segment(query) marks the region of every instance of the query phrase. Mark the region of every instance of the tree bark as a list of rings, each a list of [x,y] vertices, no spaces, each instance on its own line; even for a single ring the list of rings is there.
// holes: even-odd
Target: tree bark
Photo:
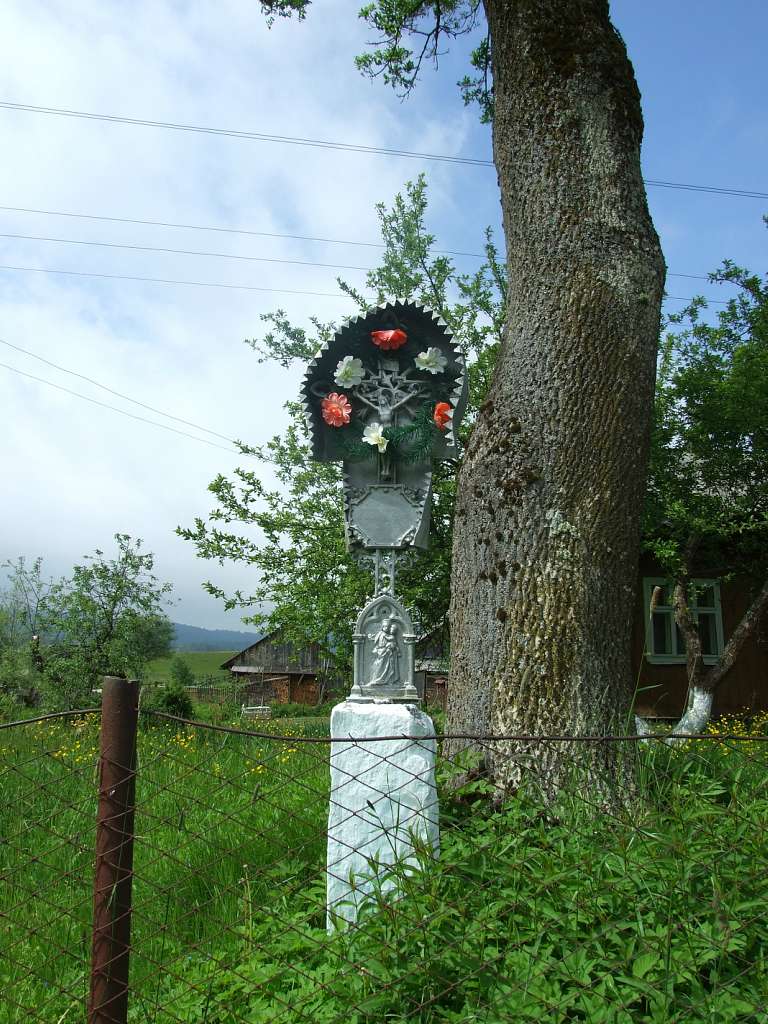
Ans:
[[[640,518],[648,459],[664,262],[648,210],[639,164],[643,125],[638,90],[624,44],[611,25],[605,0],[485,0],[494,69],[494,152],[500,185],[509,272],[508,327],[491,390],[470,439],[459,478],[454,538],[451,618],[453,654],[447,730],[533,734],[606,734],[626,728],[631,704],[630,634],[638,565]],[[497,764],[495,776],[512,784],[517,770]]]

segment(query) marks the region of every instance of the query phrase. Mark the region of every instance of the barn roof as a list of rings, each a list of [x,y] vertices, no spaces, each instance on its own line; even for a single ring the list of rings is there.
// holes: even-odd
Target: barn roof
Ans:
[[[274,637],[280,630],[275,629],[260,638],[259,640],[238,652],[220,666],[221,669],[231,669],[242,656],[260,646],[264,641]]]

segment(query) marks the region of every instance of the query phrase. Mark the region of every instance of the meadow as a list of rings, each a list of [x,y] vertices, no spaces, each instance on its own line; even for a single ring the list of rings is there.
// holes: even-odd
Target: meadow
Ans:
[[[220,669],[221,664],[230,658],[236,651],[201,651],[195,652],[179,651],[167,656],[151,660],[146,668],[145,677],[147,681],[167,684],[171,680],[170,672],[171,664],[174,658],[179,658],[186,663],[198,681],[215,681],[215,685],[226,685],[232,683],[232,677],[230,671]]]
[[[357,929],[327,937],[324,906],[325,827],[328,802],[328,744],[302,742],[302,737],[327,735],[327,721],[286,719],[259,724],[260,736],[238,736],[144,718],[139,733],[130,1021],[222,1024],[315,1021],[523,1022],[558,1021],[621,1024],[703,1021],[713,1024],[764,1020],[768,998],[768,939],[763,921],[768,898],[768,744],[750,736],[766,726],[736,720],[713,727],[713,740],[681,747],[636,746],[635,790],[613,808],[591,801],[584,786],[568,787],[552,802],[527,785],[500,805],[482,777],[456,785],[458,766],[440,759],[442,854],[398,878],[402,898],[375,897]],[[0,915],[0,1023],[84,1022],[89,966],[98,716],[0,729]],[[715,734],[740,732],[742,741],[723,740]]]

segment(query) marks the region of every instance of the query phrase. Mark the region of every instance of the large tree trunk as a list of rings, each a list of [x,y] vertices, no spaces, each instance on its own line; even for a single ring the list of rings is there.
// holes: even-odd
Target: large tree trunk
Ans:
[[[491,36],[495,94],[494,149],[500,184],[509,271],[507,334],[490,394],[472,434],[460,474],[456,509],[451,616],[453,657],[447,729],[514,734],[603,734],[626,729],[631,704],[630,631],[638,564],[640,515],[646,478],[664,268],[660,246],[648,212],[639,159],[643,126],[639,93],[623,43],[611,25],[605,0],[484,0]],[[496,778],[513,783],[515,772],[496,765]]]

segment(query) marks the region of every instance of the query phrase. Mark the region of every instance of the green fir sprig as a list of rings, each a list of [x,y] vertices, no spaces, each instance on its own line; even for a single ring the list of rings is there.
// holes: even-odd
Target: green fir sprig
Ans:
[[[420,407],[413,421],[400,427],[388,426],[382,432],[389,442],[387,451],[392,459],[405,463],[415,463],[429,456],[437,440],[441,435],[433,419],[433,402],[427,402]],[[378,453],[376,446],[363,441],[363,428],[356,426],[354,432],[346,431],[338,436],[338,445],[345,459],[352,461],[372,460]]]

